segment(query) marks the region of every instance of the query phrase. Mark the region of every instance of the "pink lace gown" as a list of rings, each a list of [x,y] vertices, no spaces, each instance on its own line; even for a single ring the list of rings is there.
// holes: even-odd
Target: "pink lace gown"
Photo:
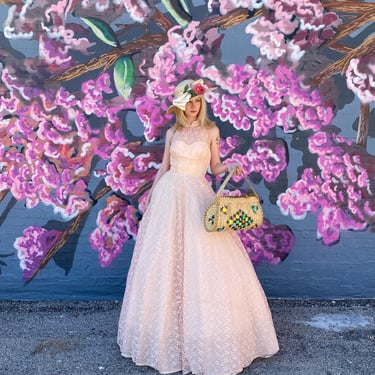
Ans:
[[[279,348],[267,300],[248,256],[238,236],[234,232],[207,233],[203,225],[203,217],[206,208],[214,196],[214,192],[205,178],[210,159],[207,130],[199,126],[178,131],[174,134],[171,145],[171,169],[160,178],[154,189],[151,202],[142,219],[127,280],[125,293],[118,326],[118,343],[123,357],[131,357],[136,364],[150,366],[165,374],[181,371],[198,375],[236,375],[257,357],[269,357],[276,353]]]

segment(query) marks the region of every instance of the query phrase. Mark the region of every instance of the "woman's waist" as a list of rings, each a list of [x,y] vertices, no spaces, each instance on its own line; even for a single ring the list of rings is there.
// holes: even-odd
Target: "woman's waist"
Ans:
[[[180,163],[182,164],[172,164],[170,168],[170,171],[175,173],[192,176],[199,177],[204,177],[206,173],[207,170],[208,169],[202,166],[198,166],[193,164],[184,163]]]

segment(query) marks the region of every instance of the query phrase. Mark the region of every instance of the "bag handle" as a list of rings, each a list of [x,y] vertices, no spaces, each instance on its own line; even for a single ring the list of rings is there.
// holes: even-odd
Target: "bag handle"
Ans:
[[[235,169],[228,173],[228,174],[221,185],[216,194],[216,197],[220,196],[225,187],[233,175],[235,171]],[[245,180],[248,184],[254,196],[255,195],[259,200],[259,197],[253,186],[248,178],[244,172],[242,172],[242,174]]]

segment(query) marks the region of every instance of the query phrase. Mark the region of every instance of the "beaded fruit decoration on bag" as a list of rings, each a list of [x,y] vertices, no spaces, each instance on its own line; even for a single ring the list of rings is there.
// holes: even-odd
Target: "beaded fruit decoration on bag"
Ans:
[[[222,192],[234,172],[235,171],[231,171],[223,182],[215,196],[214,200],[207,209],[204,216],[204,223],[205,229],[209,232],[228,230],[235,230],[252,229],[260,227],[263,222],[263,212],[258,195],[246,176],[245,179],[249,185],[252,192],[252,194],[243,196],[221,196]]]

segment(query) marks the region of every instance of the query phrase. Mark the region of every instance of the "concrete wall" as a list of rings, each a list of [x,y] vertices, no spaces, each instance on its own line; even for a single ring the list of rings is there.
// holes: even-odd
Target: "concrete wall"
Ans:
[[[151,152],[150,161],[159,162],[163,133],[172,120],[162,111],[169,105],[175,82],[171,82],[152,103],[150,98],[162,81],[160,72],[166,62],[155,61],[153,56],[162,56],[161,48],[152,46],[136,47],[133,57],[134,81],[129,98],[115,81],[116,61],[107,70],[107,84],[102,83],[103,98],[85,97],[84,84],[103,78],[102,69],[86,70],[93,58],[101,58],[115,49],[110,44],[114,39],[107,26],[115,30],[122,45],[142,37],[143,27],[121,33],[119,24],[136,24],[137,13],[128,14],[122,3],[87,2],[87,9],[79,2],[46,2],[37,1],[0,6],[1,33],[0,134],[2,139],[0,185],[0,298],[19,299],[121,299],[124,290],[126,274],[130,263],[136,230],[134,223],[145,196],[129,193],[128,188],[138,189],[155,175],[155,167],[136,174],[134,185],[128,178],[118,180],[109,165],[115,166],[118,150],[129,149],[136,154]],[[241,129],[239,123],[225,118],[221,109],[215,109],[215,99],[211,102],[210,115],[217,122],[224,140],[236,134],[242,142],[227,157],[243,161],[263,201],[266,220],[263,233],[242,236],[268,297],[350,298],[375,298],[375,253],[374,249],[375,173],[374,90],[367,93],[349,87],[345,75],[333,74],[317,85],[308,80],[342,57],[340,53],[327,47],[318,52],[312,41],[298,44],[292,36],[285,45],[285,56],[279,60],[264,56],[246,29],[260,17],[245,19],[237,24],[233,15],[250,16],[241,10],[215,8],[209,14],[205,2],[191,1],[190,6],[193,20],[203,23],[220,15],[233,22],[227,30],[204,29],[207,44],[198,56],[203,56],[199,63],[181,62],[182,54],[194,47],[190,45],[173,52],[176,59],[171,73],[178,81],[190,75],[201,76],[208,82],[218,87],[218,91],[239,100],[225,85],[228,65],[235,64],[282,79],[279,67],[285,67],[293,79],[305,80],[298,88],[305,110],[308,105],[303,95],[317,94],[311,105],[316,121],[307,116],[298,122],[296,115],[276,121],[277,115],[286,108],[301,109],[290,97],[291,91],[282,96],[280,107],[269,105],[269,111],[277,125],[273,124],[260,135],[254,134],[255,123],[262,118],[249,116],[250,129]],[[72,181],[64,182],[65,200],[57,200],[57,188],[43,195],[42,189],[28,196],[26,180],[32,187],[38,174],[39,186],[48,185],[49,171],[35,168],[34,162],[39,159],[55,168],[61,176],[65,170],[73,173]],[[165,35],[162,44],[167,43],[166,32],[170,25],[185,25],[186,13],[173,18],[160,2],[155,2],[158,10],[168,17],[163,29],[156,27],[153,19],[164,20],[151,9],[143,15],[150,26],[150,35]],[[46,136],[36,118],[41,115],[30,110],[32,102],[51,108],[43,126],[69,141],[66,148]],[[347,46],[360,46],[370,33],[371,23],[339,40]],[[244,156],[250,148],[270,169],[274,164],[280,172],[276,177],[268,177]],[[337,147],[324,153],[324,143],[313,149],[309,144],[314,136],[337,134]],[[298,182],[307,181],[303,173],[310,168],[313,172],[318,189],[323,186],[332,189],[304,192],[298,188]],[[335,35],[343,9],[332,9],[330,24],[326,19],[320,18],[328,36]],[[77,103],[71,106],[76,112],[70,112],[54,96],[61,87],[75,97]],[[252,148],[259,141],[264,141],[269,155],[285,156],[285,165],[278,159],[263,159],[260,149]],[[118,218],[105,230],[99,216],[104,210]],[[71,134],[58,127],[51,116],[70,113],[60,121],[71,128]],[[75,132],[85,120],[93,132],[77,136]],[[345,167],[341,183],[334,171],[343,159]],[[15,97],[21,100],[11,111],[4,103]],[[121,239],[116,225],[122,225],[129,240]],[[134,169],[134,156],[129,156],[121,161]],[[362,124],[369,124],[368,133],[357,129],[361,114]],[[317,114],[318,105],[324,111],[333,110],[330,117]],[[42,146],[47,145],[39,155],[30,156],[30,151]],[[53,93],[48,105],[40,99],[42,94]],[[103,129],[117,131],[116,136],[107,138]],[[90,104],[103,109],[103,116],[89,108]],[[296,201],[283,204],[281,197],[295,197]],[[89,20],[101,19],[96,25],[84,23],[84,16]],[[365,67],[374,62],[359,54]],[[128,141],[139,141],[143,144],[131,149]],[[112,246],[100,245],[98,238],[111,241]],[[87,146],[91,152],[88,157],[79,157]],[[121,85],[129,84],[129,76],[121,76]],[[358,134],[365,137],[366,142],[356,145]],[[292,55],[292,45],[298,45],[300,54]],[[304,214],[299,217],[295,207],[304,206]],[[280,21],[270,19],[280,34]],[[304,30],[300,25],[294,29],[294,37]],[[219,74],[210,73],[208,66],[216,66]],[[357,174],[350,180],[349,173],[354,167]],[[107,31],[100,38],[94,34],[99,30]],[[20,87],[39,91],[22,93]],[[92,200],[101,188],[104,194]],[[273,240],[266,244],[265,233]],[[113,118],[105,108],[113,108]],[[150,114],[141,104],[148,103]],[[69,198],[78,205],[69,206]],[[19,262],[26,255],[27,264]],[[332,162],[330,170],[324,162]],[[69,146],[76,151],[69,155]],[[254,251],[255,242],[261,250]],[[332,193],[342,198],[332,199]],[[111,202],[118,205],[109,209]],[[52,145],[58,157],[53,156]],[[125,72],[117,65],[118,72]],[[80,114],[83,122],[77,122]]]

